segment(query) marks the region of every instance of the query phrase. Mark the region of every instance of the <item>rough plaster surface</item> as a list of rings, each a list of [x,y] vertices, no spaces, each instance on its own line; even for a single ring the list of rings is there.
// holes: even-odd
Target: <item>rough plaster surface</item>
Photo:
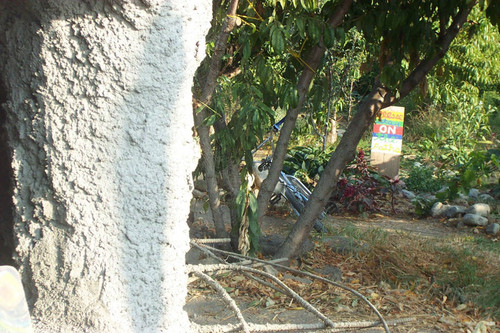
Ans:
[[[49,1],[24,0],[13,6],[0,2],[0,40],[7,47],[0,54],[1,75],[9,94],[7,103],[9,140],[13,153],[15,215],[16,251],[31,306],[32,315],[40,331],[60,332],[188,332],[188,319],[182,308],[185,299],[187,279],[184,272],[184,256],[188,248],[187,219],[191,194],[191,173],[198,157],[192,137],[191,87],[193,74],[203,55],[204,36],[209,27],[211,8],[209,0]]]

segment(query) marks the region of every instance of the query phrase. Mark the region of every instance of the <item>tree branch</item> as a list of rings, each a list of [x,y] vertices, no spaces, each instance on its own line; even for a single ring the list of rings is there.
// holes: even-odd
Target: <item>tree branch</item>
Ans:
[[[400,91],[400,98],[391,98],[391,104],[396,102],[407,95],[417,86],[436,64],[441,59],[442,59],[448,50],[451,43],[457,35],[465,22],[471,10],[478,1],[473,1],[466,7],[461,9],[454,18],[452,23],[438,39],[436,45],[437,52],[432,56],[422,61],[403,82]]]
[[[305,207],[304,212],[299,217],[287,238],[274,258],[286,257],[291,258],[296,256],[299,249],[309,234],[316,219],[325,206],[333,190],[333,185],[336,184],[347,163],[353,159],[358,144],[363,134],[371,125],[381,109],[392,104],[397,100],[389,89],[376,83],[368,98],[359,108],[359,110],[353,118],[340,142],[324,170],[318,183]],[[400,93],[401,98],[411,92],[439,60],[443,57],[452,41],[458,33],[475,3],[475,0],[465,8],[461,9],[455,17],[451,25],[442,37],[437,39],[438,52],[433,56],[419,64],[403,83]]]
[[[216,290],[223,300],[233,311],[240,322],[237,328],[241,328],[245,333],[250,333],[250,329],[248,324],[245,319],[237,304],[220,284],[209,276],[200,270],[192,270],[192,273],[200,278]]]
[[[241,255],[242,254],[233,253],[215,248],[204,245],[207,249],[238,259],[245,259],[264,264],[276,267],[280,269],[287,270],[293,273],[313,278],[340,288],[353,294],[364,302],[375,312],[384,328],[388,332],[387,322],[373,304],[364,296],[355,290],[344,285],[314,274],[307,272],[294,269],[274,262]],[[228,265],[227,266],[217,265],[207,265],[202,268],[206,270],[223,269],[220,267],[226,267],[234,270],[238,270],[234,267],[241,267],[234,264]],[[242,271],[249,270],[253,272],[267,276],[274,281],[278,280],[273,276],[268,276],[268,274],[253,268],[241,268]],[[336,323],[333,325],[327,321],[323,321],[331,327],[338,327]],[[297,301],[302,304],[302,301],[307,303],[307,301],[298,299]],[[188,266],[188,271],[193,267],[192,265]],[[306,309],[310,311],[310,307],[305,307]],[[312,312],[316,314],[317,309]],[[282,283],[280,280],[279,287]],[[294,298],[293,294],[290,295]]]

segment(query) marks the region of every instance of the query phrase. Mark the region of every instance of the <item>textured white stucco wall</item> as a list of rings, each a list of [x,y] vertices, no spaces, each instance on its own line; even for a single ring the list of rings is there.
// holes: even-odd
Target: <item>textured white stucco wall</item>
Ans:
[[[186,292],[186,277],[184,271],[184,255],[188,248],[188,231],[186,222],[191,194],[191,173],[198,158],[192,135],[191,87],[193,74],[204,55],[204,39],[211,17],[211,0],[76,1],[24,1],[26,8],[13,15],[1,14],[0,22],[5,30],[1,37],[7,46],[7,53],[1,56],[9,93],[8,110],[9,137],[14,154],[17,254],[32,306],[32,313],[40,330],[57,331],[128,332],[188,331],[188,319],[182,309]]]

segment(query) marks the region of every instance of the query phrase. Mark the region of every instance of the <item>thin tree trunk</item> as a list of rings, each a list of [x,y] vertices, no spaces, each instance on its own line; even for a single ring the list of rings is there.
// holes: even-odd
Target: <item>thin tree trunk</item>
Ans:
[[[363,134],[372,124],[381,109],[390,105],[398,100],[391,91],[377,84],[366,101],[362,104],[350,123],[343,137],[324,170],[316,187],[311,195],[304,212],[298,219],[284,243],[276,254],[274,258],[292,258],[296,256],[300,247],[307,238],[318,216],[325,206],[334,188],[331,184],[336,184],[347,163],[353,159],[359,142]],[[401,99],[409,94],[419,83],[439,60],[443,57],[462,26],[475,3],[473,2],[466,8],[459,11],[453,22],[444,35],[439,38],[436,46],[439,51],[434,55],[422,61],[403,83],[400,93]]]
[[[348,115],[348,121],[350,121],[351,117],[352,105],[353,99],[352,95],[354,83],[354,80],[351,80],[350,85],[349,94],[349,98]]]
[[[217,181],[215,163],[210,139],[209,128],[203,122],[207,115],[207,107],[210,103],[217,84],[217,80],[220,74],[221,64],[221,59],[225,52],[226,47],[229,34],[235,25],[235,16],[238,5],[238,0],[232,0],[227,11],[226,20],[222,29],[217,38],[213,56],[211,59],[209,70],[202,88],[201,98],[195,103],[194,112],[194,117],[196,129],[200,140],[200,145],[202,152],[202,157],[204,173],[204,178],[206,182],[210,208],[212,212],[217,238],[225,238],[227,234],[220,205],[219,191]],[[195,112],[199,107],[201,107],[201,111]]]
[[[337,110],[335,107],[332,115],[332,106],[331,108],[333,91],[332,86],[332,71],[330,68],[328,71],[328,83],[329,89],[327,105],[328,110],[327,114],[323,144],[323,153],[326,149],[326,145],[335,143],[337,140]]]
[[[239,192],[241,184],[239,169],[240,161],[236,161],[228,160],[222,170],[221,184],[227,195],[227,202],[234,203]],[[229,208],[230,210],[231,226],[232,234],[235,230],[235,226],[238,220],[236,211],[237,207],[232,203]],[[223,117],[217,119],[214,124],[214,128],[216,132],[220,132],[224,130],[227,126],[224,115]],[[231,237],[236,237],[237,239],[238,235],[232,235]]]
[[[340,175],[349,161],[353,159],[355,155],[357,145],[363,134],[370,125],[383,105],[387,102],[388,92],[385,88],[378,86],[372,92],[353,118],[336,149],[324,170],[318,183],[311,195],[303,214],[301,214],[284,243],[275,255],[276,258],[291,258],[295,257],[299,248],[307,238],[313,226],[316,219],[325,206],[334,187],[331,185],[337,183]]]
[[[325,47],[318,45],[312,49],[306,62],[309,66],[305,67],[299,80],[297,86],[299,97],[299,101],[297,107],[288,110],[273,156],[273,160],[267,177],[263,182],[260,189],[258,197],[258,220],[260,225],[267,210],[268,204],[274,189],[278,181],[280,171],[282,168],[291,134],[294,127],[299,112],[305,103],[307,91],[318,67],[324,57]],[[339,6],[335,13],[328,22],[334,28],[339,26],[343,21],[344,17],[352,4],[352,0],[344,0]]]
[[[323,147],[323,151],[326,151],[326,144],[330,145],[336,142],[338,137],[337,131],[336,112],[335,110],[334,113],[328,122],[329,124],[325,127],[329,128],[329,129],[326,135],[326,139],[324,142]]]

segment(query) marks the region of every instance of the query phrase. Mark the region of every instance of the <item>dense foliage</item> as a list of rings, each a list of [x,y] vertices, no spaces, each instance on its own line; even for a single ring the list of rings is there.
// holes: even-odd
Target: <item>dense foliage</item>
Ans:
[[[471,167],[472,152],[496,148],[497,142],[490,125],[498,114],[498,62],[494,56],[498,54],[499,36],[490,19],[496,24],[498,7],[494,2],[480,2],[469,17],[461,32],[450,47],[439,48],[445,38],[454,38],[454,22],[475,3],[467,0],[440,1],[436,0],[423,1],[407,0],[398,2],[381,0],[358,2],[327,0],[247,0],[239,3],[236,15],[237,26],[231,33],[227,42],[223,66],[205,124],[216,129],[212,139],[218,167],[221,172],[230,164],[239,164],[243,157],[247,168],[242,168],[241,183],[237,203],[240,212],[246,212],[251,200],[245,184],[246,174],[250,173],[253,160],[252,149],[263,140],[274,122],[300,106],[302,125],[296,135],[301,137],[306,133],[318,133],[324,140],[333,123],[329,119],[339,120],[341,124],[352,117],[355,108],[377,84],[386,88],[394,101],[406,96],[400,103],[407,108],[408,138],[414,138],[411,152],[428,161],[459,170]],[[315,184],[333,147],[322,147],[327,153],[317,160],[305,159],[296,170],[287,170],[305,178],[306,183]],[[220,1],[214,20],[215,24],[208,45],[208,54],[215,53],[217,30],[227,18],[225,12],[226,1]],[[314,65],[307,56],[319,49],[324,54],[318,66]],[[314,75],[307,87],[300,87],[300,76],[309,70]],[[348,14],[337,17],[338,8],[348,4]],[[257,223],[255,214],[251,213],[250,225]],[[495,161],[489,153],[483,156],[489,161]],[[423,79],[417,75],[429,72],[428,77]],[[418,90],[412,82],[419,82]],[[441,59],[437,64],[433,59]]]

